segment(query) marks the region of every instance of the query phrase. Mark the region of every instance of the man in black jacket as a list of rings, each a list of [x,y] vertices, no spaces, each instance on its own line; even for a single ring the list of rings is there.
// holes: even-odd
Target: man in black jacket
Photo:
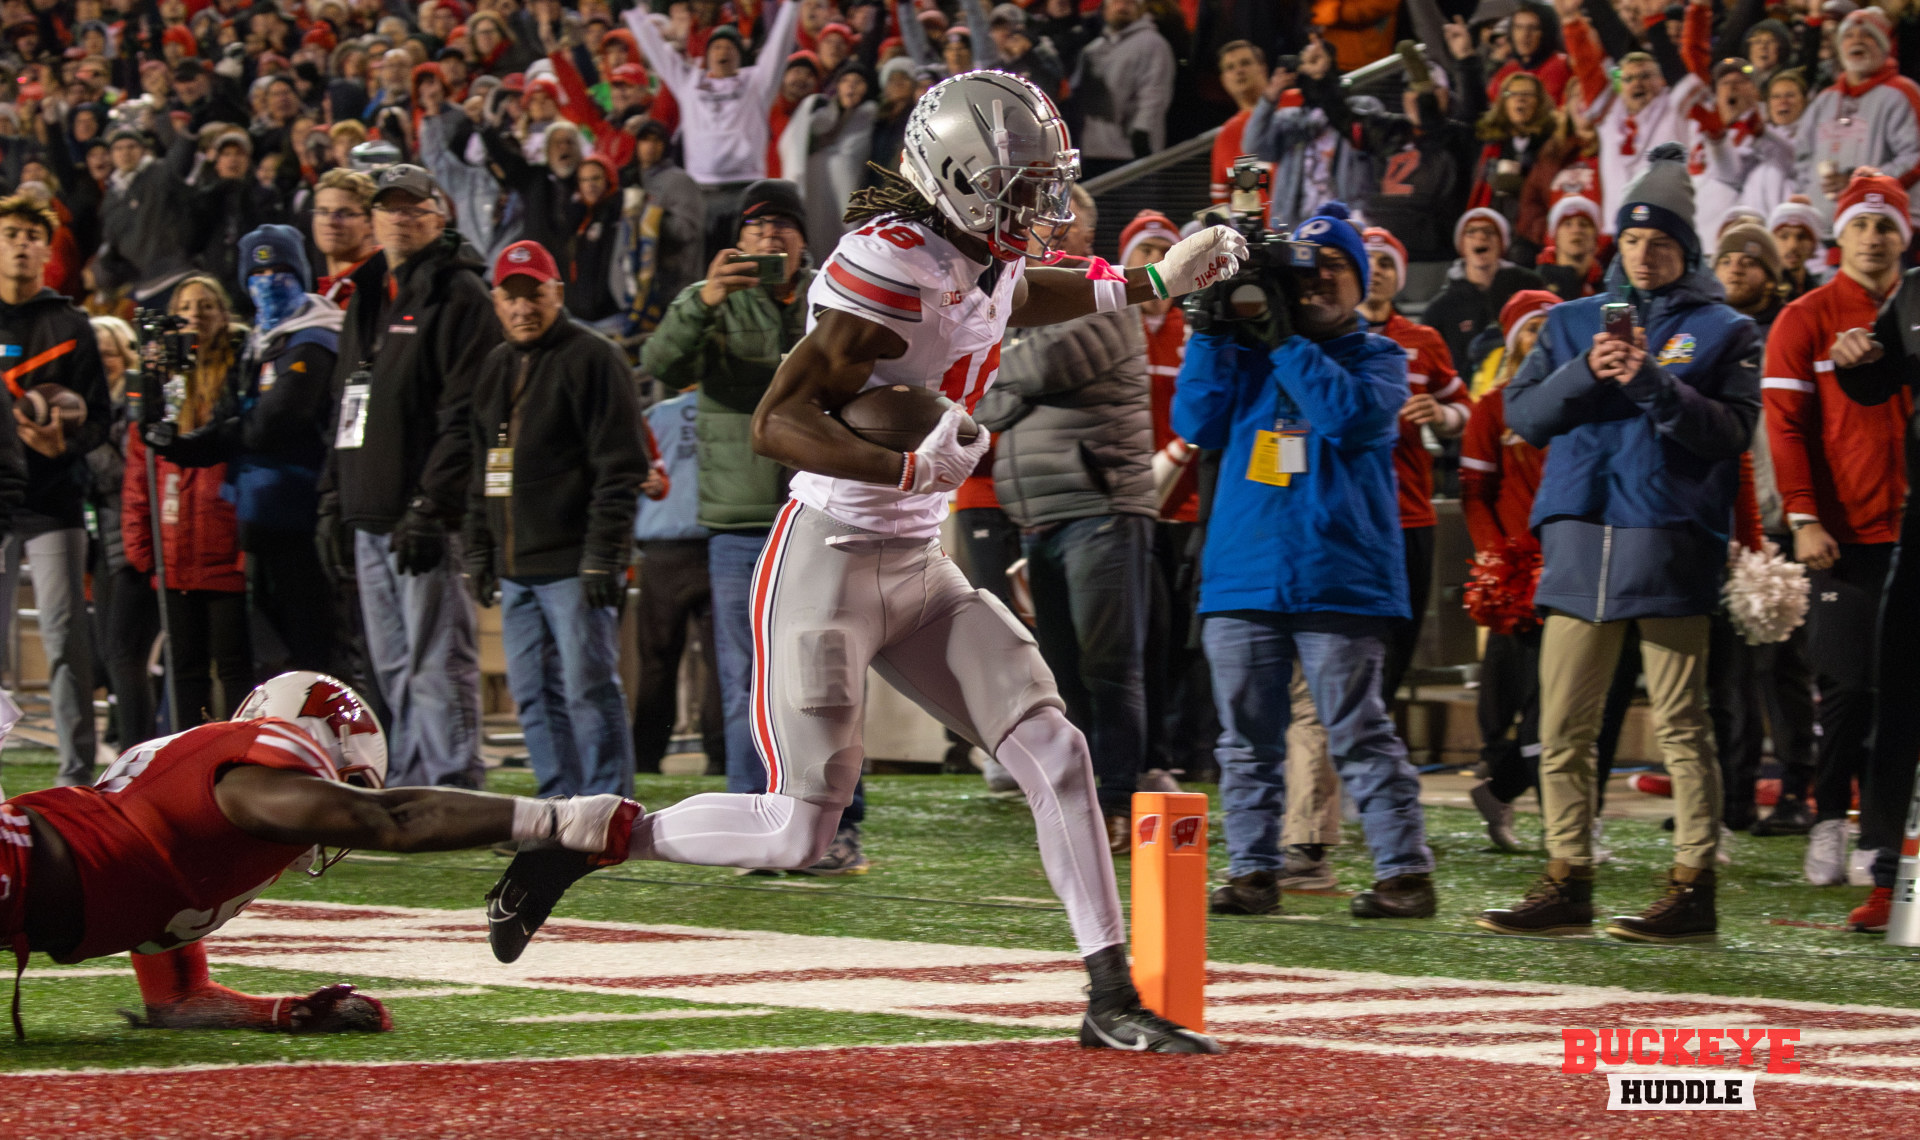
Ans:
[[[1430,302],[1423,315],[1423,322],[1437,331],[1446,342],[1457,373],[1471,377],[1479,361],[1470,348],[1481,331],[1491,326],[1497,328],[1499,312],[1509,298],[1520,289],[1544,289],[1540,275],[1504,260],[1512,236],[1505,218],[1490,208],[1477,208],[1462,214],[1454,229],[1455,246],[1460,256],[1449,270],[1447,286]]]
[[[500,602],[508,680],[542,797],[603,793],[631,794],[634,756],[619,671],[618,616],[638,495],[650,467],[629,368],[619,349],[571,319],[563,303],[565,285],[551,253],[536,243],[522,240],[504,249],[494,265],[493,303],[508,342],[491,350],[474,388],[470,420],[472,465],[465,525],[467,579],[475,600],[485,607]]]
[[[23,552],[30,563],[60,755],[59,784],[80,785],[92,783],[96,740],[93,710],[93,654],[84,585],[87,549],[82,504],[90,478],[84,456],[104,441],[113,416],[95,335],[84,313],[41,283],[59,221],[51,210],[20,194],[0,199],[0,367],[17,430],[0,443],[0,525],[8,534],[0,576],[0,643],[6,640]],[[16,394],[44,396],[54,387],[72,392],[85,403],[85,416],[76,423],[56,413],[40,424]]]
[[[375,235],[383,250],[356,271],[333,380],[335,415],[331,456],[321,479],[318,536],[323,557],[338,578],[357,575],[371,661],[392,715],[389,784],[479,786],[483,774],[479,751],[479,681],[475,610],[461,583],[460,522],[464,516],[469,468],[469,402],[482,362],[502,336],[481,274],[483,258],[449,226],[439,188],[425,168],[399,163],[379,173],[373,205]]]

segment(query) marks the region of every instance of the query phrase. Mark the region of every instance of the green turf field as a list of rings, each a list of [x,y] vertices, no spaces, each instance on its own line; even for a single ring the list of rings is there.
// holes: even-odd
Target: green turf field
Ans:
[[[1478,979],[1611,985],[1630,989],[1920,1007],[1920,952],[1886,946],[1881,938],[1788,923],[1838,923],[1862,893],[1858,888],[1813,889],[1798,880],[1804,840],[1735,838],[1733,867],[1722,872],[1718,944],[1682,949],[1636,947],[1605,939],[1521,940],[1486,935],[1471,925],[1479,908],[1515,902],[1539,868],[1540,857],[1492,854],[1475,812],[1431,807],[1429,837],[1439,859],[1440,918],[1361,923],[1348,917],[1345,897],[1289,895],[1285,917],[1212,919],[1208,955],[1216,961]],[[868,778],[870,875],[840,880],[740,877],[725,869],[630,863],[577,885],[557,914],[577,918],[1062,951],[1072,950],[1063,912],[1050,902],[1024,802],[990,797],[977,777],[883,776]],[[516,1023],[506,1019],[577,1012],[618,1013],[702,1009],[694,1003],[612,994],[536,991],[473,980],[480,992],[396,997],[391,1006],[407,1033],[351,1040],[287,1038],[243,1033],[165,1034],[129,1030],[113,1011],[138,1003],[132,976],[28,977],[23,994],[29,1040],[0,1054],[0,1069],[213,1063],[312,1058],[351,1060],[637,1052],[798,1044],[907,1042],[1031,1036],[1031,1029],[784,1009],[749,1016],[571,1023]],[[291,875],[265,894],[266,899],[473,909],[505,863],[487,851],[343,861],[319,881]],[[1652,824],[1608,821],[1615,860],[1603,870],[1596,901],[1603,910],[1640,910],[1667,864],[1668,836]],[[217,981],[257,992],[304,992],[339,977],[228,965],[216,968]],[[9,751],[0,778],[13,793],[47,785],[54,773],[44,754]],[[653,808],[721,785],[718,779],[640,777],[638,795]],[[1357,827],[1336,851],[1343,889],[1362,889],[1371,878]],[[530,793],[529,773],[502,769],[492,779],[496,791]],[[371,993],[425,989],[418,981],[353,977]],[[688,954],[683,946],[618,945],[606,954]],[[1226,861],[1215,817],[1213,865],[1222,874]],[[1537,835],[1537,818],[1521,816],[1522,836]],[[106,959],[91,968],[125,968],[124,959]],[[53,964],[36,956],[36,975]]]

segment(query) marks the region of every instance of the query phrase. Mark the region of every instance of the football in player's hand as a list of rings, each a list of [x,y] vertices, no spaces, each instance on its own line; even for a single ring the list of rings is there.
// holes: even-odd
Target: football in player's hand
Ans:
[[[955,403],[933,390],[905,385],[885,385],[862,391],[831,414],[862,439],[896,451],[909,452],[916,450],[945,413]],[[958,433],[958,441],[967,445],[977,439],[979,428],[970,417],[964,417]]]
[[[66,387],[51,383],[42,383],[28,390],[19,403],[24,413],[33,424],[45,426],[58,414],[64,428],[71,429],[83,424],[87,415],[86,404],[82,398]]]

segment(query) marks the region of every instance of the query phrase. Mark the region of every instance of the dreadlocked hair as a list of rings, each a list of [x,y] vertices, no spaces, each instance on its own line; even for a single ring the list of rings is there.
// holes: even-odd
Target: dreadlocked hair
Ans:
[[[947,237],[944,218],[936,205],[927,201],[916,188],[897,172],[869,161],[868,168],[878,176],[878,184],[855,191],[850,198],[843,219],[846,224],[856,225],[880,218],[896,218],[924,225]]]

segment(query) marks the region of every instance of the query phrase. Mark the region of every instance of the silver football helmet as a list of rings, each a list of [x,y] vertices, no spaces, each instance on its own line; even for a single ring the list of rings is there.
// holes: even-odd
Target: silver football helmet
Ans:
[[[906,129],[901,174],[956,227],[986,240],[995,257],[1012,261],[1025,255],[1028,232],[1035,225],[1058,227],[1071,223],[1070,189],[1080,174],[1079,152],[1072,148],[1065,125],[1047,95],[1022,77],[994,71],[973,71],[949,78],[933,86],[912,109]]]

